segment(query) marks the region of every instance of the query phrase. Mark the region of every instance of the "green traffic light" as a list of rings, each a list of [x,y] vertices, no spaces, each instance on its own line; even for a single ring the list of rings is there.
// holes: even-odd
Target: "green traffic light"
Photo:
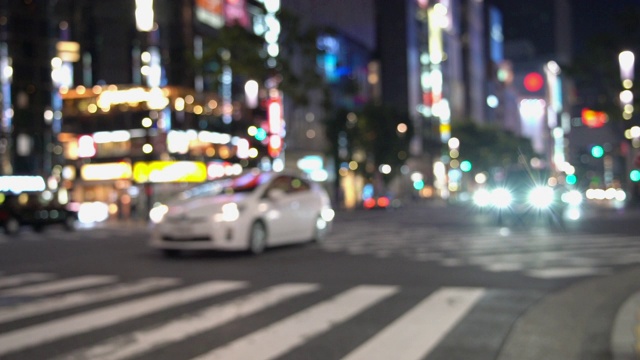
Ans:
[[[464,172],[468,172],[471,171],[472,167],[471,161],[465,160],[460,163],[460,170]]]
[[[630,180],[634,182],[639,182],[640,180],[640,170],[635,169],[630,172]]]
[[[604,154],[604,149],[603,147],[599,145],[596,145],[591,148],[591,155],[595,158],[601,158]]]
[[[577,179],[576,175],[572,174],[568,175],[567,175],[565,179],[566,183],[570,185],[575,185],[577,183]]]

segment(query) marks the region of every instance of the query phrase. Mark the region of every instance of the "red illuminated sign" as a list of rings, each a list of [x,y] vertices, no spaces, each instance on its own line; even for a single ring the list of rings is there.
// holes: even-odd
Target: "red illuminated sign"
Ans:
[[[544,84],[544,80],[541,74],[534,72],[527,74],[524,78],[523,84],[526,90],[530,91],[531,92],[536,92],[542,89],[542,88]]]
[[[282,130],[282,101],[278,98],[269,99],[267,111],[268,110],[267,116],[268,118],[269,128],[269,133],[274,134],[280,134]]]
[[[601,111],[597,111],[585,108],[582,111],[582,121],[585,126],[592,128],[598,128],[603,126],[607,123],[608,119],[607,114]]]

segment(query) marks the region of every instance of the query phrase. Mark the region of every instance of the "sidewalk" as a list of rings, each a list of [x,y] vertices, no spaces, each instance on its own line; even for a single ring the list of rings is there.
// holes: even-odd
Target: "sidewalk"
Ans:
[[[618,312],[614,323],[611,338],[611,343],[613,360],[627,360],[640,359],[640,290],[626,300]]]
[[[537,360],[541,359],[552,360],[640,360],[638,327],[640,323],[640,293],[637,280],[640,276],[640,267],[635,269],[612,275],[584,281],[549,295],[531,307],[517,320],[500,353],[498,360]]]

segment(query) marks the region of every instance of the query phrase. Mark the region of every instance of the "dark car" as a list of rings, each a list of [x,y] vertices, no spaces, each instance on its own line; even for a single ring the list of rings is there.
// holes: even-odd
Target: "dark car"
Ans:
[[[553,223],[563,223],[565,217],[573,220],[577,219],[574,211],[578,211],[581,198],[579,193],[558,185],[552,185],[549,180],[553,178],[548,170],[525,168],[514,168],[505,170],[497,174],[488,183],[486,187],[477,191],[474,195],[474,201],[476,205],[494,214],[496,221],[500,224],[507,220],[524,223],[538,219],[547,219]]]
[[[40,192],[23,192],[18,194],[10,193],[0,194],[0,222],[6,234],[14,234],[18,232],[22,226],[30,226],[36,231],[42,231],[45,227],[58,224],[69,230],[75,229],[75,225],[77,218],[77,212],[69,209],[67,205],[59,202],[56,194],[48,191]]]

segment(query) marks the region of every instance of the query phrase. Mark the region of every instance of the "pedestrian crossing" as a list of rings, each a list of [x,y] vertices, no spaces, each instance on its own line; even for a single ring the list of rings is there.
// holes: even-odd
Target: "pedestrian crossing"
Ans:
[[[390,224],[383,229],[373,228],[367,223],[351,222],[349,232],[336,231],[331,237],[321,244],[321,248],[327,252],[344,253],[355,256],[368,256],[382,259],[399,258],[422,263],[429,263],[447,267],[475,267],[488,272],[519,272],[530,278],[549,279],[611,274],[614,267],[640,264],[640,236],[616,234],[607,235],[559,232],[554,232],[547,229],[536,229],[528,231],[513,231],[506,228],[495,228],[475,229],[471,231],[448,231],[435,228],[407,227]],[[358,233],[359,237],[354,237],[353,233]]]
[[[36,358],[71,359],[107,360],[156,358],[158,350],[171,349],[175,355],[182,349],[191,354],[191,343],[205,335],[259,315],[264,316],[277,309],[268,323],[249,328],[234,338],[183,358],[202,359],[246,359],[263,360],[280,358],[303,348],[309,343],[338,328],[351,327],[357,329],[377,323],[370,318],[384,313],[398,297],[410,295],[408,305],[396,318],[382,324],[366,338],[355,337],[353,343],[338,358],[353,360],[366,359],[424,359],[489,291],[483,288],[444,287],[417,294],[396,285],[374,284],[358,284],[341,288],[329,288],[317,283],[284,283],[262,286],[236,280],[211,280],[187,285],[177,278],[152,277],[123,282],[117,277],[109,275],[87,275],[63,278],[47,273],[6,274],[0,278],[3,289],[0,300],[19,299],[15,302],[0,301],[0,359]],[[304,306],[291,304],[297,299],[304,299]],[[112,327],[119,328],[116,332],[102,331]],[[152,314],[154,321],[149,323],[148,318]],[[147,316],[147,321],[135,322]],[[101,337],[94,334],[107,334]]]

